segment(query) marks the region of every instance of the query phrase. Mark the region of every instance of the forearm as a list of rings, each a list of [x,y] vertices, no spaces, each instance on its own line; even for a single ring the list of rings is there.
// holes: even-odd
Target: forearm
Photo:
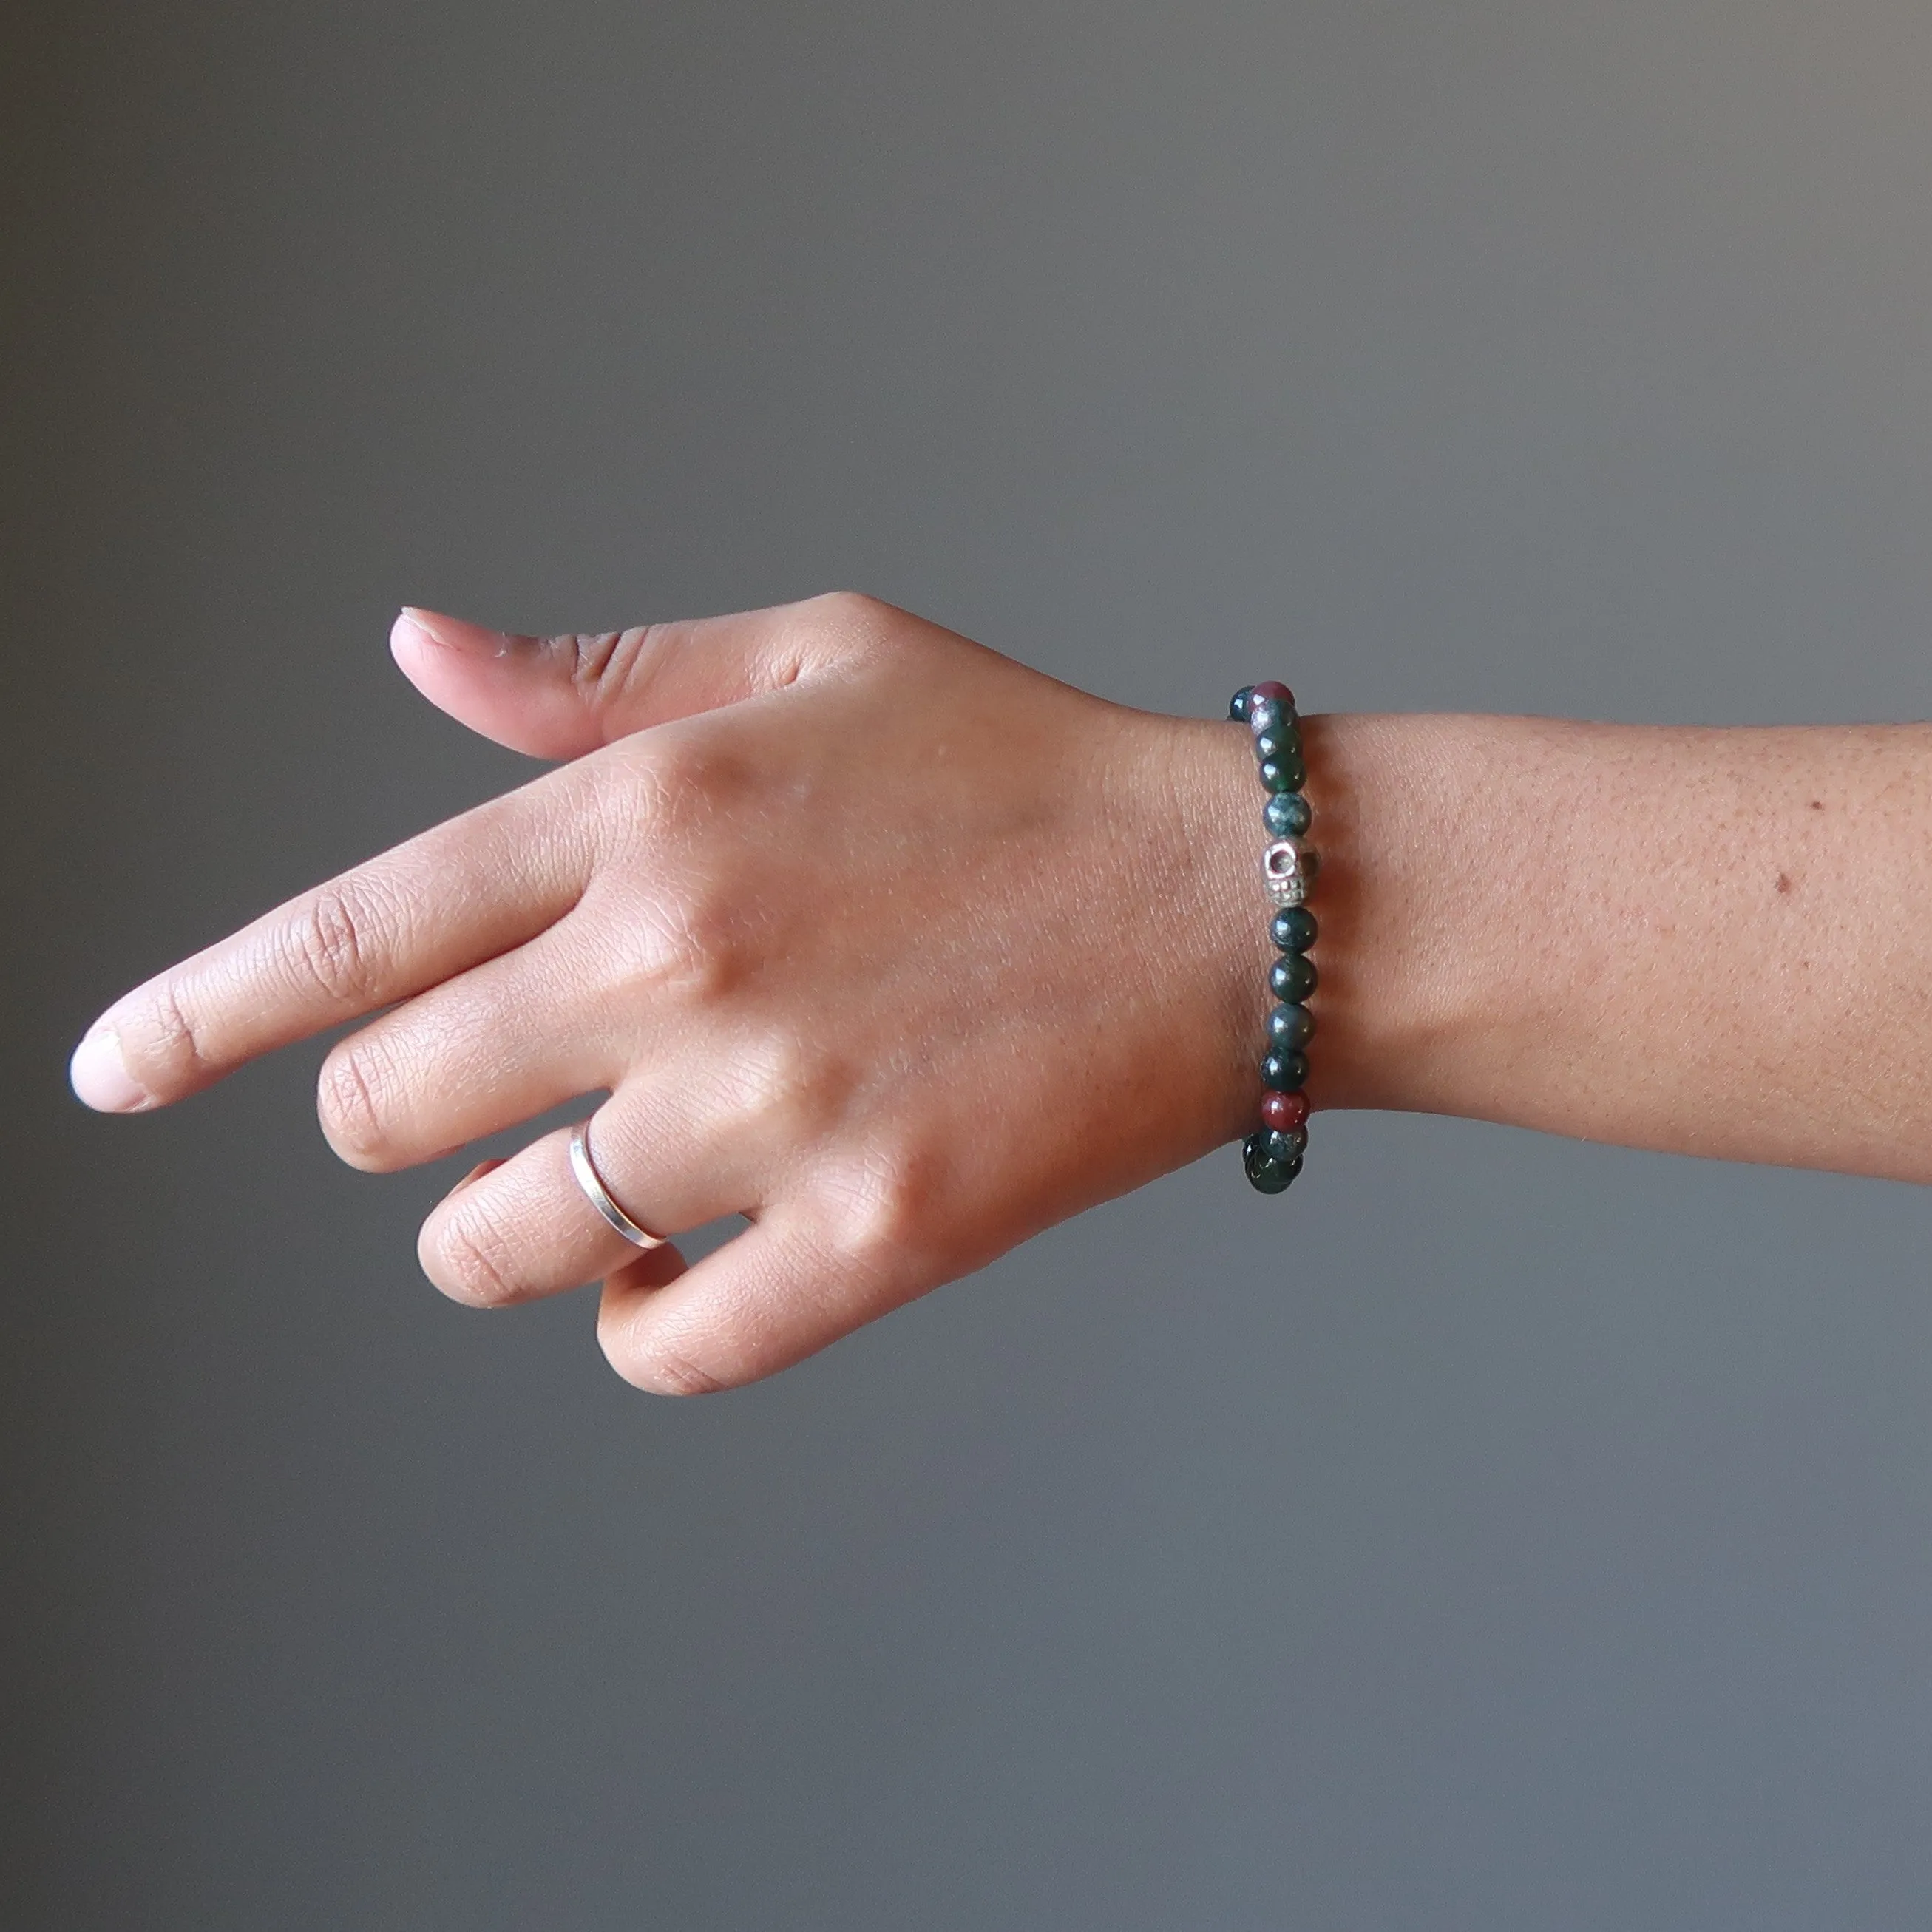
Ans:
[[[1531,718],[1412,715],[1311,717],[1304,724],[1323,872],[1312,902],[1322,922],[1312,1095],[1318,1107],[1375,1107],[1459,1114],[1666,1150],[1932,1180],[1932,724],[1719,729],[1601,724]],[[1252,818],[1252,779],[1239,740],[1216,756],[1217,811],[1234,795],[1224,766],[1247,788],[1237,810]],[[1228,944],[1252,973],[1262,919],[1246,895],[1250,938]]]

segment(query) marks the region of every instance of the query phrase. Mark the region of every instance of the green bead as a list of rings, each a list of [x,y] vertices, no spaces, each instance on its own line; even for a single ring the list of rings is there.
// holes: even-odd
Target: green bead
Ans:
[[[1276,1052],[1303,1048],[1312,1036],[1316,1028],[1312,1015],[1306,1006],[1294,1004],[1284,1004],[1274,1006],[1268,1015],[1267,1024],[1270,1047]]]
[[[1262,1085],[1270,1091],[1293,1092],[1304,1088],[1308,1072],[1306,1056],[1297,1049],[1278,1049],[1268,1052],[1259,1063]]]
[[[1256,1190],[1270,1196],[1284,1191],[1303,1170],[1306,1133],[1284,1134],[1264,1130],[1246,1137],[1243,1144],[1244,1167],[1248,1179]]]
[[[1277,838],[1291,836],[1291,824],[1294,815],[1288,806],[1287,796],[1276,794],[1268,797],[1264,802],[1262,814],[1264,825],[1271,837]]]
[[[1268,1149],[1269,1136],[1264,1132],[1249,1136],[1242,1144],[1244,1171],[1251,1185],[1258,1192],[1271,1195],[1284,1191],[1294,1178],[1288,1171],[1288,1163],[1271,1158]]]
[[[1298,790],[1291,790],[1282,796],[1280,801],[1288,836],[1300,837],[1308,830],[1312,822],[1312,814],[1306,798]]]
[[[1286,722],[1270,730],[1255,734],[1252,747],[1258,760],[1274,760],[1288,752],[1300,752],[1300,739],[1292,723]]]
[[[1232,722],[1247,722],[1248,706],[1252,687],[1244,686],[1234,694],[1230,701],[1228,716]]]
[[[1288,953],[1276,958],[1269,970],[1269,985],[1278,1000],[1294,1004],[1303,1001],[1315,990],[1318,979],[1314,963],[1300,953]]]
[[[1318,928],[1313,914],[1304,907],[1291,907],[1278,909],[1270,919],[1270,932],[1274,944],[1281,951],[1300,952],[1311,948],[1318,937]]]
[[[1262,768],[1262,782],[1272,790],[1280,793],[1299,792],[1305,782],[1306,773],[1304,760],[1298,749],[1283,753],[1279,758],[1265,761]]]

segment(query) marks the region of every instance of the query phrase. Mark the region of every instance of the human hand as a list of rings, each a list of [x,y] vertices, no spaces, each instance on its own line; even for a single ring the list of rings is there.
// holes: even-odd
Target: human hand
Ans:
[[[710,1390],[764,1376],[1070,1215],[1187,1162],[1250,1126],[1268,950],[1249,864],[1256,817],[1245,734],[1109,705],[889,605],[838,595],[785,608],[591,638],[510,638],[447,618],[405,613],[392,636],[397,662],[430,700],[499,742],[566,764],[308,892],[128,994],[98,1020],[74,1055],[74,1088],[92,1106],[129,1112],[174,1102],[255,1056],[344,1022],[378,1014],[330,1050],[319,1082],[323,1132],[352,1166],[385,1172],[432,1159],[579,1096],[608,1090],[591,1127],[598,1168],[615,1198],[646,1228],[671,1234],[740,1211],[752,1225],[692,1267],[670,1245],[640,1254],[605,1225],[572,1180],[562,1131],[475,1172],[430,1213],[418,1246],[425,1272],[458,1300],[500,1306],[604,1280],[598,1339],[620,1376],[665,1394]]]

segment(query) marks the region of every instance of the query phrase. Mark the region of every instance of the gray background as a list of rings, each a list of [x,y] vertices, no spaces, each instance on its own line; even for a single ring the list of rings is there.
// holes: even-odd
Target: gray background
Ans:
[[[4,195],[5,1292],[0,1300],[2,1920],[10,1928],[1712,1928],[1906,1927],[1932,1914],[1932,1196],[1900,1185],[1673,1160],[1423,1118],[1331,1117],[1291,1204],[1252,1197],[1231,1150],[1082,1219],[764,1387],[694,1405],[640,1398],[602,1366],[586,1298],[491,1318],[446,1305],[416,1273],[412,1229],[451,1170],[373,1180],[337,1166],[313,1124],[310,1047],[159,1118],[95,1120],[64,1096],[66,1046],[107,997],[288,892],[519,778],[524,768],[422,706],[387,663],[386,621],[406,598],[522,627],[598,627],[854,585],[892,598],[1110,697],[1203,713],[1245,676],[1280,670],[1318,708],[1477,708],[1717,722],[1925,716],[1932,582],[1932,14],[1920,4],[56,4],[14,10],[0,53]]]

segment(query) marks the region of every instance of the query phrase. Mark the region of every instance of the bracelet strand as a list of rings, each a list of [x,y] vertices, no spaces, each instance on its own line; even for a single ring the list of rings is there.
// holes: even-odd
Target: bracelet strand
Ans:
[[[1270,839],[1262,854],[1262,873],[1274,910],[1269,932],[1280,956],[1270,968],[1269,985],[1276,1001],[1268,1014],[1264,1052],[1260,1062],[1262,1126],[1244,1139],[1242,1153],[1246,1177],[1258,1191],[1271,1195],[1284,1191],[1301,1172],[1307,1141],[1306,1047],[1315,1031],[1314,1017],[1304,1002],[1317,986],[1317,969],[1306,955],[1318,935],[1317,922],[1303,902],[1318,862],[1316,852],[1301,842],[1312,824],[1312,812],[1302,789],[1306,776],[1292,694],[1285,685],[1271,680],[1241,688],[1230,701],[1229,717],[1249,727],[1266,796],[1262,817]]]

